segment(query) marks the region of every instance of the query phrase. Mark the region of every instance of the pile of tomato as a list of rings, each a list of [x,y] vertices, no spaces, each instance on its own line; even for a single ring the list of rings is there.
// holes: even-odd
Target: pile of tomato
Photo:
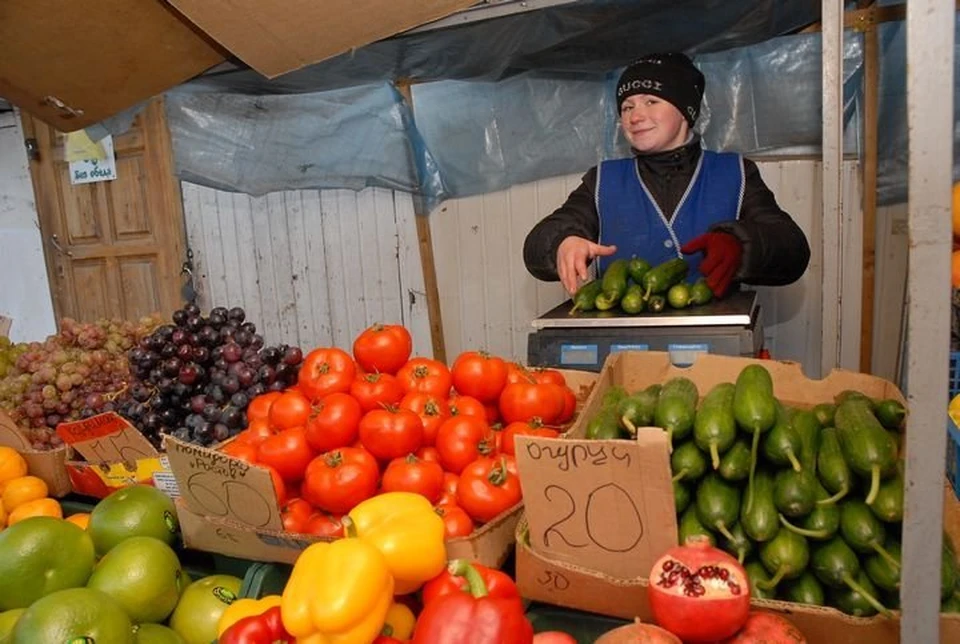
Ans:
[[[409,332],[401,325],[373,325],[355,338],[352,354],[337,347],[318,347],[306,355],[296,385],[284,391],[264,394],[249,402],[246,429],[220,449],[229,455],[268,469],[273,479],[286,532],[336,537],[344,535],[341,517],[359,503],[381,492],[408,491],[426,496],[445,520],[447,538],[463,537],[522,502],[522,493],[514,456],[514,439],[517,434],[553,437],[574,417],[578,399],[558,370],[530,369],[484,352],[468,351],[459,355],[450,367],[438,360],[411,356],[412,342]]]

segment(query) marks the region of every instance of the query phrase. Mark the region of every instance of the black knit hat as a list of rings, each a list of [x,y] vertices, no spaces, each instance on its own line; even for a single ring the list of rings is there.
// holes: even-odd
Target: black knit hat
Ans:
[[[621,75],[617,84],[617,98],[618,110],[627,97],[638,94],[648,94],[658,96],[674,105],[683,115],[692,127],[698,117],[705,86],[705,78],[686,55],[681,53],[664,53],[647,55],[630,64]]]

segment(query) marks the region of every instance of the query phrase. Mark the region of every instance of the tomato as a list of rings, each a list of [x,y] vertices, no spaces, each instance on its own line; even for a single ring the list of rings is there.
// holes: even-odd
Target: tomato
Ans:
[[[423,446],[415,452],[416,457],[424,461],[439,463],[439,454],[435,447]]]
[[[258,464],[268,465],[276,469],[284,481],[297,481],[303,478],[307,466],[313,459],[315,455],[307,441],[305,430],[301,426],[284,430],[259,444],[257,456]]]
[[[341,349],[329,347],[315,349],[306,355],[301,366],[298,376],[298,386],[309,399],[315,401],[329,394],[349,391],[356,373],[356,366],[351,356]]]
[[[269,426],[267,419],[258,419],[251,422],[247,429],[238,434],[234,442],[240,442],[256,446],[277,432]]]
[[[452,378],[449,370],[446,365],[439,361],[423,357],[410,359],[398,372],[397,376],[406,393],[414,392],[430,394],[437,398],[445,399],[449,396],[452,383]]]
[[[256,446],[252,444],[238,440],[234,440],[220,448],[221,452],[239,460],[252,464],[256,463],[258,450]]]
[[[472,397],[461,395],[458,395],[449,397],[448,404],[451,416],[472,416],[487,421],[487,411],[483,403]]]
[[[438,451],[441,465],[448,471],[458,475],[470,463],[480,457],[494,452],[495,446],[495,438],[491,429],[484,420],[470,416],[456,416],[445,421],[438,431],[436,447]]]
[[[433,504],[439,500],[443,489],[444,475],[442,467],[437,462],[422,461],[411,454],[405,457],[393,459],[386,468],[382,478],[381,488],[385,492],[401,491],[417,493],[425,497]]]
[[[269,413],[272,403],[282,394],[279,392],[269,392],[255,397],[249,402],[246,411],[248,422],[253,420],[268,419]]]
[[[363,370],[369,373],[377,373],[396,374],[409,358],[412,351],[412,338],[408,330],[401,325],[393,325],[375,324],[359,334],[353,345],[353,353],[357,363]]]
[[[747,574],[737,559],[710,544],[710,539],[702,536],[688,538],[685,545],[672,547],[654,563],[649,576],[648,595],[654,621],[686,642],[714,642],[732,636],[746,623],[750,609],[750,589]]]
[[[568,387],[564,385],[562,388],[563,402],[563,407],[559,416],[555,419],[554,423],[558,425],[562,425],[572,420],[575,414],[577,406],[577,399],[575,393]]]
[[[405,395],[400,404],[401,408],[408,409],[420,416],[424,429],[423,444],[427,446],[434,446],[437,431],[444,420],[450,416],[450,410],[445,398],[440,398],[424,393],[413,392]]]
[[[543,384],[552,383],[564,386],[566,385],[565,378],[562,373],[554,369],[540,368],[536,368],[529,371],[535,382],[539,384]]]
[[[522,501],[521,487],[514,458],[509,456],[501,456],[497,458],[480,458],[469,464],[462,472],[458,486],[458,504],[476,521],[485,524]]]
[[[536,382],[527,368],[515,362],[509,362],[507,365],[507,384],[524,383],[528,383],[532,384]]]
[[[305,428],[308,442],[314,450],[320,453],[353,444],[357,440],[359,423],[363,413],[359,402],[349,394],[341,393],[333,393],[322,398],[312,406]]]
[[[507,423],[530,420],[537,417],[545,424],[552,424],[562,411],[564,403],[561,388],[557,385],[548,384],[544,385],[527,383],[517,383],[507,385],[502,392],[499,402],[502,418]]]
[[[305,529],[307,521],[313,512],[312,506],[305,500],[301,498],[290,498],[285,504],[281,506],[281,518],[285,531],[296,533],[303,533]]]
[[[435,508],[435,512],[444,520],[445,535],[444,536],[446,540],[469,536],[474,531],[474,522],[464,510],[455,504],[442,504]]]
[[[506,384],[507,372],[507,366],[503,359],[484,352],[468,351],[460,354],[454,362],[451,369],[452,383],[458,393],[470,396],[484,403],[492,403],[497,401],[502,390]]]
[[[324,537],[339,538],[344,537],[344,527],[341,517],[325,513],[313,513],[306,522],[305,533]]]
[[[551,438],[555,438],[559,436],[559,431],[552,429],[543,427],[539,421],[535,419],[528,421],[520,421],[509,424],[500,434],[501,436],[500,451],[506,454],[515,455],[515,444],[514,440],[517,435],[537,436]]]
[[[397,408],[372,410],[364,415],[359,424],[359,436],[364,448],[380,461],[386,462],[415,452],[422,445],[423,427],[419,417],[413,411]]]
[[[285,391],[274,401],[270,408],[269,421],[272,428],[276,430],[282,430],[294,427],[301,427],[305,425],[309,416],[311,408],[310,402],[303,394],[293,391]]]
[[[350,389],[350,395],[356,398],[364,412],[379,409],[386,405],[396,405],[404,398],[404,391],[396,377],[389,374],[375,373],[371,374],[359,374],[354,380]]]
[[[456,494],[459,479],[459,475],[449,472],[444,472],[443,491],[449,493]]]
[[[457,501],[456,492],[452,493],[447,491],[443,491],[439,499],[434,506],[439,507],[449,505],[456,505]]]
[[[484,405],[485,414],[485,418],[491,426],[501,422],[500,413],[498,403]]]
[[[344,447],[323,454],[315,458],[307,467],[306,474],[302,488],[303,497],[315,507],[334,514],[345,514],[358,504],[376,494],[379,475],[379,469],[373,456],[364,449]]]
[[[276,497],[278,507],[282,507],[286,502],[288,496],[285,483],[279,472],[274,468],[268,465],[261,463],[257,463],[258,466],[267,470],[271,477]]]

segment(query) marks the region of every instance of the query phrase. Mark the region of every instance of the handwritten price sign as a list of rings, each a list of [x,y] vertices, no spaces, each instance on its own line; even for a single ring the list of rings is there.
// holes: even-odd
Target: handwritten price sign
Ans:
[[[517,461],[524,489],[525,510],[529,524],[531,547],[557,560],[575,564],[621,579],[630,579],[647,575],[656,558],[665,550],[676,543],[677,533],[666,434],[660,430],[641,431],[636,441],[594,441],[517,437]],[[545,580],[559,590],[563,580]]]
[[[158,453],[150,443],[128,422],[117,414],[111,412],[98,415],[85,420],[59,424],[56,430],[57,434],[77,451],[88,461],[95,463],[103,463],[123,461],[134,462],[140,459],[157,457]]]

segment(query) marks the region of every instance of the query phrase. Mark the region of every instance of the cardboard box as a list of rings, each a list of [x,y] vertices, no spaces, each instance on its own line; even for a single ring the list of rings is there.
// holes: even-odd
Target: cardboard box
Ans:
[[[39,477],[48,485],[48,494],[53,497],[63,497],[70,493],[72,488],[70,479],[67,474],[65,466],[70,454],[70,449],[66,446],[44,451],[34,450],[29,440],[23,432],[6,413],[0,411],[0,445],[10,447],[18,451],[27,462],[29,474]]]

